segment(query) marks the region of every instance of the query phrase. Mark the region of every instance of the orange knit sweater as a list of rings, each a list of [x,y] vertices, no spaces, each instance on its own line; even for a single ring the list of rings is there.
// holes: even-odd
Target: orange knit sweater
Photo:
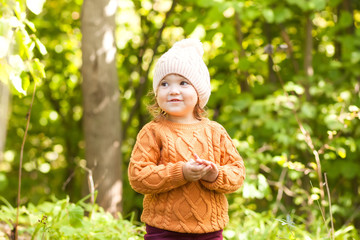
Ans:
[[[181,124],[168,121],[151,122],[144,126],[137,136],[137,140],[132,153],[128,171],[130,183],[134,190],[145,195],[143,202],[143,212],[140,220],[151,226],[171,231],[186,233],[204,233],[216,231],[223,229],[229,220],[228,213],[228,205],[225,193],[235,192],[243,183],[245,176],[245,170],[243,161],[226,131],[219,123],[204,119],[196,124]],[[184,163],[192,158],[194,153],[203,159],[211,161],[217,164],[219,171],[218,179],[212,183],[204,181],[189,182],[184,179],[182,168]]]

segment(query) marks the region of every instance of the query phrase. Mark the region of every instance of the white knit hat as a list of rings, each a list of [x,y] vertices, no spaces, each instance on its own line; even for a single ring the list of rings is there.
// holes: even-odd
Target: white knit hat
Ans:
[[[162,55],[158,61],[155,66],[153,81],[153,89],[155,94],[157,93],[157,89],[161,80],[165,77],[170,74],[178,74],[184,77],[190,81],[196,90],[198,94],[200,107],[203,108],[207,103],[211,93],[210,77],[208,69],[204,62],[202,58],[204,52],[202,44],[198,39],[185,39],[175,43],[167,52]]]

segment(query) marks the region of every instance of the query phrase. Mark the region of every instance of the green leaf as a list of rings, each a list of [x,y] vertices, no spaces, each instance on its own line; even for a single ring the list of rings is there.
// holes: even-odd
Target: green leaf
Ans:
[[[250,116],[259,116],[263,115],[264,111],[264,103],[265,102],[257,100],[259,101],[254,101],[252,105],[250,107],[249,112]]]
[[[27,45],[30,41],[30,39],[27,33],[25,31],[25,36],[22,31],[16,31],[15,36],[16,41],[15,52],[17,52],[23,60],[27,60],[30,59],[31,55],[31,54]]]
[[[47,52],[46,48],[37,37],[35,40],[35,42],[37,47],[41,54],[43,55],[47,54]]]
[[[343,158],[346,158],[346,150],[343,148],[339,148],[337,149],[337,153],[341,158],[345,159]]]
[[[34,32],[36,32],[36,29],[34,23],[33,23],[27,19],[24,20],[24,21],[27,26]]]
[[[246,93],[242,94],[241,95],[239,98],[240,99],[235,100],[234,103],[235,104],[234,109],[238,110],[236,111],[241,111],[250,106],[253,101],[253,97],[249,94]]]
[[[75,236],[77,232],[76,228],[74,228],[70,226],[64,225],[66,226],[61,226],[60,229],[59,229],[62,234],[64,234],[64,236],[72,238],[71,237]]]
[[[339,121],[336,115],[332,114],[328,115],[324,118],[325,122],[327,126],[330,130],[340,130],[344,128],[344,125],[340,122]]]
[[[263,15],[265,19],[268,23],[273,23],[275,18],[274,13],[272,9],[264,9],[262,12]]]
[[[13,4],[12,8],[15,14],[18,19],[21,19],[21,11],[22,13],[21,7],[19,1],[16,1],[14,5]]]
[[[341,0],[329,0],[329,6],[331,7],[335,7],[340,3],[343,1]]]
[[[301,107],[301,113],[307,118],[308,118],[312,119],[316,117],[317,111],[316,107],[314,105],[307,102],[305,102]]]
[[[353,22],[353,18],[351,14],[352,13],[350,13],[346,11],[342,11],[340,15],[340,17],[339,21],[337,25],[340,28],[346,28],[350,26],[350,24],[351,26]]]
[[[360,60],[360,52],[356,51],[355,51],[351,53],[351,63],[354,64],[358,63]]]
[[[29,74],[28,74],[24,72],[20,77],[21,77],[22,81],[22,87],[26,92],[27,90],[30,85],[30,79]]]
[[[22,59],[19,55],[10,55],[8,59],[9,64],[11,67],[11,73],[14,75],[18,76],[26,69],[26,65],[24,63]]]
[[[349,111],[352,112],[356,112],[360,111],[359,107],[355,105],[350,105],[349,107]]]
[[[45,2],[45,0],[26,0],[26,4],[29,10],[35,14],[37,15],[41,13],[43,8],[43,6]]]
[[[307,1],[303,0],[286,0],[289,4],[298,6],[300,8],[304,11],[308,10],[308,8]]]
[[[71,226],[76,227],[80,227],[83,225],[82,220],[84,216],[84,209],[79,206],[74,204],[70,204],[68,208],[69,214],[69,219]]]
[[[4,190],[7,186],[8,184],[8,180],[5,174],[4,174],[0,172],[0,191]]]
[[[287,8],[283,7],[279,7],[274,10],[275,21],[276,23],[280,23],[284,22],[292,17],[292,12]]]
[[[0,195],[0,201],[2,201],[9,209],[14,210],[14,209],[11,204],[6,200],[8,199],[6,199]]]
[[[44,66],[37,58],[32,60],[30,64],[28,64],[29,70],[31,74],[35,81],[35,82],[39,82],[42,78],[45,78],[45,75]]]
[[[26,95],[26,91],[23,88],[22,84],[22,80],[19,75],[12,75],[14,74],[10,75],[10,80],[12,83],[12,84],[16,90],[18,92],[22,94]]]
[[[303,94],[305,90],[304,89],[302,86],[291,81],[290,81],[284,86],[286,91],[290,92],[292,91],[297,92],[295,93],[299,95]]]
[[[2,36],[0,36],[0,47],[1,45],[0,52],[0,58],[3,58],[8,55],[8,53],[10,45],[10,41],[6,38]]]
[[[308,1],[308,3],[309,9],[310,9],[314,10],[319,11],[324,9],[326,5],[326,0],[310,0],[312,1]]]
[[[257,8],[253,7],[250,7],[243,9],[243,11],[241,15],[240,16],[242,20],[247,20],[245,21],[252,20],[253,20],[259,17],[260,15],[261,17],[261,13]]]

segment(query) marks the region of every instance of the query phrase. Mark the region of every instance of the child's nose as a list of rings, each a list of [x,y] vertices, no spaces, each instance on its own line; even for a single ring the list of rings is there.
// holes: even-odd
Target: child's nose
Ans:
[[[178,87],[176,86],[171,86],[170,90],[170,94],[179,94],[179,92],[180,92]]]

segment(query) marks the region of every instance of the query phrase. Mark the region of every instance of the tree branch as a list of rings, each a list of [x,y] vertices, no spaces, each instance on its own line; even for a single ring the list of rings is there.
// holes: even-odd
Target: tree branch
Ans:
[[[278,209],[279,205],[280,207],[280,202],[282,198],[284,191],[284,182],[287,172],[287,168],[283,168],[281,174],[280,173],[280,178],[278,182],[278,191],[276,199],[275,208],[273,210],[274,216],[277,213]]]
[[[293,65],[295,74],[299,72],[299,65],[294,56],[294,53],[291,41],[289,36],[283,24],[280,24],[281,30],[281,35],[286,44],[288,48],[287,49],[288,55],[289,55]]]

